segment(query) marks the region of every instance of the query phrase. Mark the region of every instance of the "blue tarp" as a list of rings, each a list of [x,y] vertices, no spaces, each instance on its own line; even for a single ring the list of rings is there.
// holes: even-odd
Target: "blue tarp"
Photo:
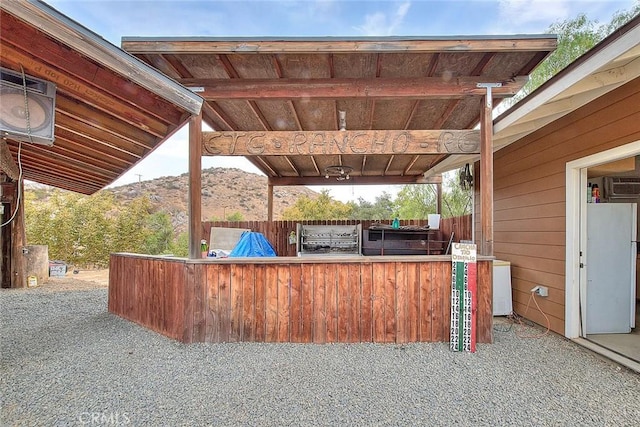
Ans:
[[[262,233],[256,232],[247,232],[249,231],[243,233],[239,241],[229,255],[229,257],[275,257],[277,256],[275,251],[270,243]]]

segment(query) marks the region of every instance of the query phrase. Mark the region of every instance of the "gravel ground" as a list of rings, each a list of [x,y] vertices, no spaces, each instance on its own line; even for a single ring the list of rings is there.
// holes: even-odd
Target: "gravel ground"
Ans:
[[[267,344],[181,344],[108,313],[106,288],[57,291],[55,287],[47,286],[33,289],[0,291],[1,375],[2,425],[132,425],[137,426],[226,425],[286,426],[329,425],[396,426],[400,425],[597,426],[636,426],[640,417],[640,376],[607,361],[554,334],[538,339],[523,339],[504,324],[496,326],[494,345],[480,345],[476,354],[452,353],[444,343],[396,345],[364,344],[338,345]]]

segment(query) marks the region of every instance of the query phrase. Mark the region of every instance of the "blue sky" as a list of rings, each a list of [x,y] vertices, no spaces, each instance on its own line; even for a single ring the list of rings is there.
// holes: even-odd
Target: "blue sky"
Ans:
[[[396,35],[423,36],[453,35],[544,34],[552,23],[570,19],[583,12],[590,20],[607,23],[616,11],[630,9],[637,0],[423,0],[401,1],[309,0],[300,1],[268,0],[241,1],[231,0],[192,1],[188,0],[44,0],[50,5],[117,46],[123,36],[213,36],[217,37],[304,36],[388,36]],[[187,172],[187,133],[185,127],[115,183],[122,184],[138,181],[140,174],[143,181],[161,176],[176,175]],[[329,188],[331,195],[340,200],[363,198],[371,201],[385,188],[341,186]],[[237,167],[253,172],[258,172],[250,163],[241,159],[217,159],[203,157],[203,168],[215,166]]]

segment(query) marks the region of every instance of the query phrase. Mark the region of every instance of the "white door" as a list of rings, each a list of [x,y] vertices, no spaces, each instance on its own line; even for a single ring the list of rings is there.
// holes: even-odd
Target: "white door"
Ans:
[[[587,205],[587,247],[586,266],[587,272],[586,303],[583,307],[586,325],[584,325],[586,334],[621,333],[629,333],[634,323],[635,315],[633,293],[635,289],[636,229],[636,204],[626,203],[596,203]]]

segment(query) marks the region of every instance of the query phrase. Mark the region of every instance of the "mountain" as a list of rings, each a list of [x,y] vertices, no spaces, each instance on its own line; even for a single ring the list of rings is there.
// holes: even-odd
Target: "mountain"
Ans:
[[[210,168],[202,170],[202,220],[222,220],[235,213],[239,213],[243,220],[267,220],[267,177],[234,168]],[[186,231],[188,202],[188,173],[177,176],[163,177],[107,189],[115,194],[117,200],[127,201],[145,194],[149,195],[155,209],[166,211],[171,215],[175,230]],[[294,204],[299,197],[304,196],[315,198],[320,194],[303,186],[288,186],[286,187],[274,187],[273,202],[273,212],[274,220],[281,219],[283,211]]]
[[[246,221],[267,219],[267,177],[234,168],[211,168],[202,170],[202,220],[223,220],[233,214]],[[113,192],[118,203],[125,203],[146,194],[150,197],[154,211],[164,211],[170,214],[174,230],[179,233],[186,231],[188,226],[188,173],[177,176],[168,176],[101,190]],[[274,187],[273,202],[273,212],[274,220],[281,220],[283,211],[294,204],[299,197],[304,196],[315,198],[320,194],[303,186],[288,186],[286,187]],[[53,190],[51,187],[31,183],[25,185],[25,190],[33,192],[36,200],[46,201]]]

